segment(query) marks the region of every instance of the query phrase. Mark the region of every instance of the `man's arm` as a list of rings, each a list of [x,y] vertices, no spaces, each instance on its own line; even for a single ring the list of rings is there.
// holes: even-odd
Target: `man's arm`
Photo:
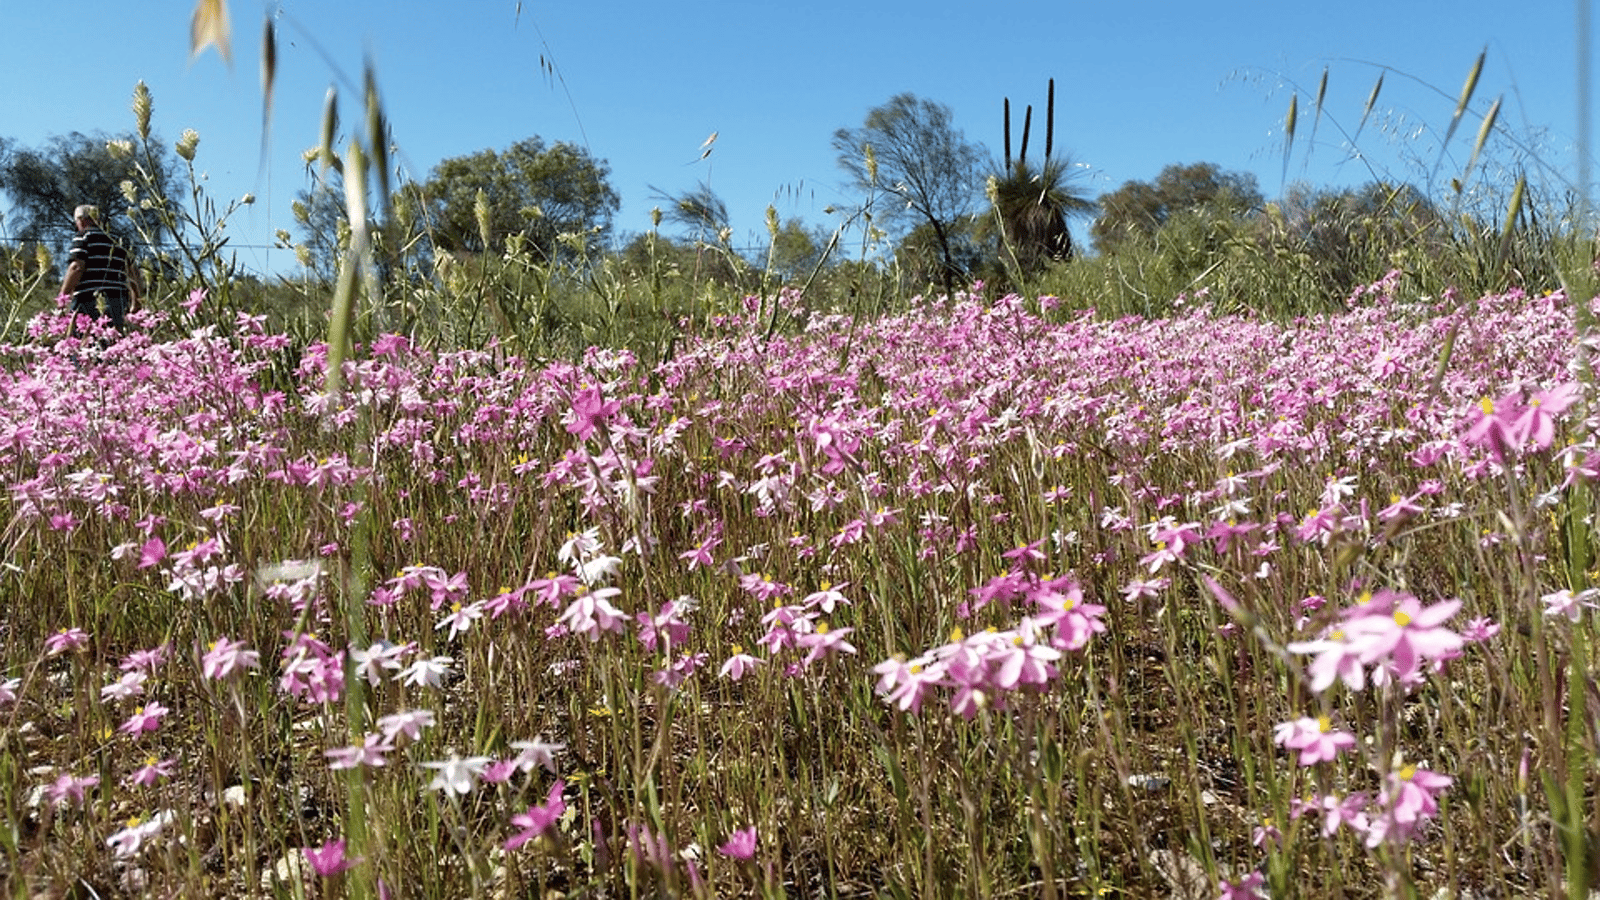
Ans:
[[[142,281],[137,267],[131,258],[127,264],[126,278],[130,296],[129,312],[137,312],[141,305],[143,289]]]
[[[76,288],[84,272],[85,264],[80,260],[74,260],[68,266],[60,294],[70,297]]]

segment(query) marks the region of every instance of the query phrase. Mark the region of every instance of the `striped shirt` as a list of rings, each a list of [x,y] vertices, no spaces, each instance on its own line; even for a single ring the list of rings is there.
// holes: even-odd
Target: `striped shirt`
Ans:
[[[109,303],[119,302],[124,308],[128,301],[128,255],[126,250],[103,231],[97,228],[89,228],[79,233],[73,238],[69,252],[69,262],[83,262],[83,272],[73,292],[74,304],[89,309],[95,308],[95,294],[103,294]]]

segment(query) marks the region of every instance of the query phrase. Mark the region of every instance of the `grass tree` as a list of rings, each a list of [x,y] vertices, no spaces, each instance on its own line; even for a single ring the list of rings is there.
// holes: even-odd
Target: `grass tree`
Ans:
[[[989,182],[989,199],[992,205],[992,221],[1005,261],[1018,277],[1036,272],[1049,262],[1070,259],[1074,251],[1068,224],[1070,217],[1089,214],[1095,209],[1093,202],[1082,195],[1073,181],[1075,170],[1069,158],[1054,156],[1054,79],[1050,80],[1048,89],[1045,146],[1042,160],[1034,166],[1027,157],[1032,111],[1031,105],[1026,110],[1018,155],[1012,159],[1010,101],[1005,99],[1005,152],[1003,170]]]

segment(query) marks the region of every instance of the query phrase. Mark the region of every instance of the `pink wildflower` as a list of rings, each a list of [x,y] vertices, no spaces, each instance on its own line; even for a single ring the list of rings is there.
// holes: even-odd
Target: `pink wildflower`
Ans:
[[[403,667],[403,658],[416,649],[416,644],[412,643],[397,645],[385,640],[378,640],[363,651],[352,645],[347,651],[355,675],[359,678],[365,678],[369,684],[376,686],[381,683],[384,672],[399,672]]]
[[[688,570],[692,571],[698,567],[704,567],[711,568],[714,564],[714,559],[711,554],[721,543],[721,539],[717,537],[711,537],[690,550],[679,554],[679,558],[688,562]]]
[[[884,696],[887,702],[897,706],[903,711],[918,712],[928,690],[940,684],[944,674],[944,664],[926,656],[907,661],[901,655],[876,665],[872,671],[880,676],[876,688],[877,693]]]
[[[526,772],[539,766],[554,774],[558,771],[554,758],[555,753],[565,749],[566,744],[546,742],[541,736],[537,736],[531,741],[517,741],[510,745],[519,752],[515,760],[520,768]]]
[[[680,646],[689,638],[690,626],[682,618],[696,607],[694,601],[688,597],[680,597],[663,604],[660,610],[653,615],[647,612],[641,612],[636,615],[636,620],[639,624],[638,639],[648,650],[654,651],[663,637],[667,646]]]
[[[322,877],[331,877],[352,868],[361,861],[349,859],[346,855],[346,841],[337,838],[315,848],[309,847],[302,848],[305,859],[315,873]]]
[[[380,733],[367,733],[361,744],[325,751],[325,756],[330,760],[328,769],[339,770],[366,767],[381,767],[387,764],[385,754],[393,752],[395,748],[391,737]]]
[[[580,592],[557,620],[568,627],[572,633],[585,636],[592,642],[597,642],[605,631],[622,633],[627,619],[627,615],[611,604],[610,598],[620,595],[621,591],[616,588],[601,588],[596,590]]]
[[[468,631],[474,622],[482,618],[484,611],[485,601],[478,601],[464,605],[458,601],[451,604],[449,613],[435,625],[435,631],[448,629],[447,639],[452,639]]]
[[[575,435],[581,441],[587,441],[597,428],[605,427],[620,411],[620,403],[616,401],[605,401],[598,387],[588,387],[574,395],[566,429],[570,433]]]
[[[176,761],[172,759],[157,759],[151,756],[144,765],[127,776],[125,783],[132,786],[147,787],[153,786],[161,780],[171,777]]]
[[[159,537],[152,537],[141,546],[139,562],[136,567],[140,569],[150,568],[160,563],[167,555],[165,544]]]
[[[746,674],[765,662],[744,652],[742,647],[735,645],[729,658],[724,662],[719,671],[719,676],[728,678],[734,681],[738,681]]]
[[[558,780],[551,786],[544,803],[529,808],[526,812],[514,815],[510,823],[521,830],[504,843],[504,850],[516,850],[532,839],[542,836],[559,820],[567,809],[562,796],[565,789],[564,780]]]
[[[489,757],[479,756],[462,758],[453,753],[446,760],[423,762],[423,767],[435,770],[437,773],[427,787],[431,790],[442,790],[450,794],[464,795],[470,792],[483,769],[492,761]]]
[[[225,637],[218,637],[202,657],[202,672],[206,678],[219,681],[242,669],[253,669],[259,667],[259,653],[245,648],[244,641],[232,641]]]
[[[1314,719],[1306,717],[1276,725],[1274,732],[1274,741],[1290,749],[1300,751],[1299,766],[1309,766],[1321,762],[1335,760],[1340,753],[1356,744],[1356,737],[1348,732],[1333,730],[1330,720],[1325,716]]]
[[[125,859],[138,853],[145,843],[159,834],[175,817],[169,810],[163,812],[147,820],[136,818],[130,819],[123,828],[110,835],[105,842],[117,859]]]
[[[89,635],[80,628],[71,627],[60,630],[46,639],[45,645],[48,656],[54,656],[69,652],[75,652],[83,649],[88,645]]]
[[[122,733],[133,736],[158,730],[162,719],[170,710],[157,702],[152,702],[137,709],[117,730]]]
[[[1502,460],[1506,452],[1519,443],[1512,426],[1512,419],[1520,407],[1518,394],[1512,393],[1497,402],[1486,397],[1482,399],[1474,411],[1475,415],[1462,439],[1468,445],[1480,447],[1488,451],[1494,460]]]
[[[46,787],[46,798],[54,805],[81,805],[85,802],[87,790],[99,785],[99,777],[93,775],[80,777],[64,772],[52,783]]]
[[[1260,900],[1267,896],[1265,888],[1265,876],[1259,871],[1253,871],[1236,882],[1224,881],[1219,882],[1219,900]]]
[[[134,671],[124,673],[117,681],[102,688],[100,693],[103,699],[118,700],[128,699],[144,693],[144,683],[148,680],[148,676],[143,672]]]
[[[1311,641],[1290,643],[1287,648],[1291,653],[1316,655],[1308,667],[1313,691],[1319,693],[1331,686],[1335,680],[1340,680],[1351,690],[1361,690],[1366,683],[1365,670],[1361,662],[1360,649],[1346,640],[1344,631],[1336,629],[1323,638]]]
[[[504,784],[520,769],[517,759],[497,759],[485,766],[479,777],[486,783],[493,784]]]
[[[822,584],[819,589],[803,598],[802,605],[807,607],[814,606],[819,608],[825,613],[831,615],[838,603],[851,604],[849,600],[843,595],[842,590],[850,584],[846,582],[836,586],[829,583]]]
[[[1592,588],[1575,593],[1569,589],[1564,589],[1543,595],[1540,599],[1545,607],[1545,616],[1563,616],[1574,623],[1578,621],[1584,608],[1595,608],[1594,599],[1600,592]]]
[[[832,629],[824,622],[819,622],[810,633],[801,635],[795,640],[798,646],[808,651],[802,663],[802,668],[808,668],[817,661],[836,653],[855,654],[857,649],[843,638],[853,632],[853,628]]]
[[[380,717],[376,723],[386,742],[394,742],[398,736],[403,735],[414,742],[420,738],[421,730],[426,727],[432,727],[435,723],[435,714],[429,710],[405,710]]]
[[[1084,602],[1081,586],[1071,577],[1044,581],[1028,593],[1038,608],[1037,623],[1055,628],[1052,645],[1062,650],[1075,651],[1083,649],[1094,635],[1105,631],[1106,627],[1101,617],[1106,611],[1104,606]]]
[[[1462,634],[1463,640],[1473,643],[1478,643],[1490,640],[1499,634],[1501,626],[1490,618],[1480,617],[1469,621],[1463,629]]]
[[[720,853],[731,858],[746,861],[750,860],[754,857],[757,846],[757,832],[755,826],[750,826],[746,828],[737,830],[730,834],[727,840],[717,848]]]
[[[1567,383],[1533,395],[1526,406],[1518,411],[1510,427],[1511,436],[1517,444],[1525,445],[1530,444],[1537,449],[1547,449],[1554,440],[1554,417],[1563,413],[1580,398],[1580,384]]]
[[[1461,608],[1461,600],[1446,600],[1424,608],[1414,596],[1402,595],[1391,613],[1367,615],[1350,620],[1344,629],[1350,641],[1358,650],[1362,663],[1384,663],[1386,673],[1404,681],[1417,672],[1422,660],[1445,658],[1461,648],[1463,641],[1460,635],[1441,625]]]
[[[1437,796],[1453,784],[1453,777],[1408,765],[1388,775],[1377,801],[1384,811],[1370,819],[1367,829],[1367,846],[1376,847],[1385,842],[1402,843],[1410,839],[1423,824],[1437,815]]]

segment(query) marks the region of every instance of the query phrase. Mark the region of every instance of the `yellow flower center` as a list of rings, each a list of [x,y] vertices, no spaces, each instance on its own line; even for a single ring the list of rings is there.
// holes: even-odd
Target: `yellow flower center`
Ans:
[[[1401,610],[1396,610],[1393,614],[1393,619],[1399,626],[1404,627],[1408,626],[1412,620],[1408,614]]]

